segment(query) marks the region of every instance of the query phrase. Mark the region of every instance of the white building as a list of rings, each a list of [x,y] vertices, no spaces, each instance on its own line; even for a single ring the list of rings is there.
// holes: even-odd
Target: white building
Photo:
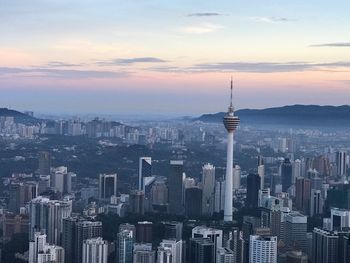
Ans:
[[[30,241],[29,246],[29,263],[47,263],[51,262],[60,263],[64,263],[64,249],[61,247],[54,245],[49,245],[46,241],[46,235],[39,232],[34,233],[34,237],[33,241]]]
[[[84,239],[83,246],[82,263],[107,263],[108,251],[108,245],[107,241],[105,241],[100,237],[96,238],[93,238],[85,240]]]
[[[350,211],[345,209],[333,208],[331,208],[331,230],[334,231],[341,231],[345,228],[346,228],[350,227]]]
[[[163,240],[158,248],[157,255],[158,255],[157,259],[157,263],[182,263],[183,261],[183,254],[182,247],[183,249],[183,244],[182,240],[176,241],[178,240],[172,239],[174,240]]]
[[[252,263],[277,263],[277,237],[274,236],[264,237],[257,235],[252,235],[250,236],[249,255],[249,262]]]

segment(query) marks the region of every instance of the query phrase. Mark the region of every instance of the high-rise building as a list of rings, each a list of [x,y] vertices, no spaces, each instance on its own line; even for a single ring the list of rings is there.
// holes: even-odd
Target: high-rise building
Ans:
[[[214,210],[215,190],[215,168],[212,164],[207,164],[203,166],[202,171],[202,214],[205,215],[210,216],[213,214]]]
[[[247,193],[246,206],[250,208],[254,208],[258,207],[258,200],[260,187],[261,183],[260,181],[261,179],[259,175],[257,174],[249,174],[247,177]]]
[[[297,178],[302,177],[302,164],[301,160],[298,159],[294,161],[292,165],[292,182],[295,183],[296,179]]]
[[[164,228],[164,239],[168,239],[167,240],[171,239],[180,240],[182,239],[183,223],[181,222],[163,222]]]
[[[39,196],[31,201],[29,205],[30,224],[29,233],[30,240],[33,240],[35,232],[40,231],[44,231],[47,236],[47,239],[50,244],[60,245],[62,236],[62,225],[63,219],[70,217],[72,212],[72,201],[65,201],[51,200],[45,197]]]
[[[306,214],[308,214],[310,210],[311,187],[311,183],[310,179],[305,178],[301,177],[297,177],[299,178],[296,178],[296,208],[300,211]]]
[[[107,263],[108,251],[108,242],[104,240],[100,237],[96,238],[92,238],[84,240],[83,243],[82,263]]]
[[[232,250],[228,248],[219,248],[216,252],[216,263],[235,263],[234,259],[234,255]]]
[[[306,239],[307,225],[307,216],[302,215],[298,212],[291,212],[285,216],[285,242],[287,249],[292,250],[300,250],[306,253],[307,253],[308,249],[307,238]]]
[[[340,177],[342,177],[346,175],[346,163],[347,153],[344,151],[340,151],[336,153],[336,157],[337,171],[337,175]]]
[[[322,263],[337,262],[338,262],[338,241],[339,237],[338,237],[337,233],[324,230],[316,228],[315,227],[313,231],[312,244],[312,262]]]
[[[134,230],[125,228],[122,230],[120,230],[117,236],[117,262],[120,263],[132,263],[133,261],[133,246],[135,241],[136,235],[135,237],[136,231],[137,230]],[[133,228],[135,228],[134,225]]]
[[[99,177],[99,196],[100,200],[108,202],[110,202],[110,198],[113,196],[117,196],[117,174],[100,174]]]
[[[277,237],[273,236],[264,236],[264,237],[256,235],[251,235],[250,237],[249,248],[249,262],[252,263],[277,263]]]
[[[225,198],[224,217],[224,221],[231,222],[233,216],[232,212],[233,192],[233,142],[234,132],[238,126],[240,121],[238,117],[234,115],[234,109],[232,101],[232,96],[233,82],[231,78],[231,96],[230,105],[227,112],[223,118],[223,122],[228,133],[227,152],[227,159],[225,183]]]
[[[74,218],[70,217],[63,220],[63,228],[62,245],[66,252],[65,259],[65,263],[69,263],[82,262],[83,244],[84,240],[100,237],[102,236],[102,222],[95,221],[97,222],[88,221],[78,218]]]
[[[139,186],[138,190],[145,190],[144,187],[144,178],[147,177],[151,177],[152,175],[152,161],[151,157],[143,157],[139,158]]]
[[[182,240],[168,239],[164,239],[160,244],[158,248],[157,255],[157,263],[182,263],[183,261],[183,242]]]
[[[312,189],[311,192],[310,210],[310,216],[320,215],[323,214],[323,208],[324,202],[321,191],[319,190]]]
[[[184,176],[183,167],[183,161],[171,161],[170,163],[171,169],[168,180],[168,184],[169,200],[168,212],[171,214],[175,214],[180,215],[184,213],[183,190],[183,180]]]
[[[2,215],[2,231],[3,235],[2,238],[6,240],[6,239],[10,240],[13,236],[15,234],[24,233],[28,234],[29,230],[29,220],[28,215],[24,214],[19,214],[9,213],[7,212]]]
[[[185,189],[185,213],[188,217],[193,218],[195,218],[201,216],[202,208],[202,191],[203,190],[198,187],[191,187]]]
[[[138,222],[136,228],[136,239],[137,243],[152,243],[153,239],[152,241],[153,222],[143,221],[142,222]]]
[[[282,164],[281,163],[281,168],[282,186],[282,190],[283,192],[287,192],[290,187],[291,187],[292,183],[292,165],[289,158],[286,158]]]
[[[132,190],[130,194],[129,200],[130,208],[130,213],[142,215],[144,214],[145,207],[144,202],[145,204],[145,198],[144,191],[140,190]]]
[[[38,171],[39,175],[50,175],[51,161],[51,156],[49,152],[44,151],[39,153],[39,161],[38,159],[39,164]]]
[[[263,157],[259,155],[258,158],[258,174],[260,177],[260,189],[264,189],[265,188],[264,183],[265,185],[265,167]]]
[[[335,208],[331,208],[331,230],[336,231],[341,231],[347,228],[350,228],[350,210]]]
[[[51,187],[52,187],[59,191],[60,193],[67,194],[71,193],[72,183],[72,174],[70,173],[68,173],[68,171],[67,167],[62,166],[54,169],[53,170],[51,174],[51,181],[50,179]]]
[[[153,208],[157,207],[166,206],[168,202],[168,188],[164,180],[160,181],[157,181],[152,185],[151,190],[151,200],[152,206]]]
[[[189,242],[189,261],[187,262],[196,263],[209,263],[216,262],[215,259],[215,253],[214,242],[211,241],[210,238],[196,237],[198,238],[191,238]]]
[[[219,212],[224,210],[225,194],[225,181],[222,179],[220,179],[216,181],[215,194],[215,209],[214,207],[215,212],[219,213]]]
[[[204,239],[208,238],[213,242],[214,246],[214,252],[217,251],[218,248],[222,248],[223,246],[223,231],[219,229],[216,229],[203,226],[197,226],[192,229],[192,238],[204,238]],[[216,258],[216,253],[214,253],[214,258]]]
[[[46,263],[50,262],[61,263],[65,263],[64,258],[64,249],[61,247],[55,245],[51,245],[47,243],[46,237],[48,237],[46,235],[39,232],[35,232],[34,234],[34,238],[29,243],[29,263]]]
[[[241,167],[239,165],[235,165],[233,169],[233,190],[238,190],[240,188],[241,184]]]
[[[156,251],[152,250],[152,244],[150,243],[146,243],[148,244],[134,244],[133,255],[133,263],[155,263],[155,252]]]

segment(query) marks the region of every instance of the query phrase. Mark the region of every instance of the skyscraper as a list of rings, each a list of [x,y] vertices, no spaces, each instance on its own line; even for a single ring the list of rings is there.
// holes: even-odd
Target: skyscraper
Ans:
[[[180,240],[182,239],[183,223],[181,222],[163,222],[164,228],[164,239],[171,239]]]
[[[183,170],[183,161],[170,161],[171,170],[169,175],[168,182],[169,204],[168,209],[170,214],[182,214],[184,213],[183,190],[183,179],[184,175]]]
[[[247,177],[247,195],[246,206],[250,208],[254,208],[258,207],[258,200],[260,187],[261,183],[260,181],[261,179],[259,175],[257,174],[249,174]]]
[[[219,229],[216,229],[203,226],[198,226],[192,229],[192,238],[198,238],[198,237],[206,239],[207,238],[208,238],[213,242],[214,246],[214,257],[216,260],[216,252],[218,248],[222,248],[223,246],[223,231]]]
[[[289,188],[292,184],[292,165],[289,158],[286,158],[282,164],[281,167],[282,186],[282,190],[283,192],[287,192]]]
[[[307,216],[302,215],[298,212],[290,212],[292,213],[286,215],[285,218],[285,241],[286,247],[290,250],[300,250],[306,253],[307,251],[307,241],[306,237],[307,227]]]
[[[142,222],[138,222],[136,228],[136,237],[137,243],[152,243],[153,240],[152,240],[153,222],[143,221]]]
[[[249,262],[252,263],[276,263],[277,261],[277,237],[273,236],[266,236],[264,237],[256,235],[251,235],[250,237],[249,248]]]
[[[51,161],[51,156],[49,152],[44,151],[39,153],[39,164],[38,171],[39,175],[50,175]]]
[[[346,161],[347,155],[345,151],[340,151],[336,153],[336,157],[337,171],[337,175],[340,177],[342,177],[346,175]]]
[[[140,190],[132,190],[130,194],[129,200],[130,208],[130,212],[134,214],[144,215],[144,208],[145,198],[144,191]]]
[[[150,243],[146,243],[148,244],[134,244],[133,255],[133,263],[154,263],[155,261],[155,252],[156,251],[152,250],[152,244]]]
[[[82,263],[107,263],[108,249],[108,245],[107,241],[105,241],[100,237],[96,238],[93,238],[84,240],[83,243]]]
[[[264,189],[265,177],[265,167],[263,157],[259,155],[258,158],[258,174],[260,177],[260,189]]]
[[[99,177],[99,196],[100,200],[108,202],[109,202],[112,195],[116,196],[117,194],[117,174],[100,174]]]
[[[240,188],[241,184],[241,167],[239,165],[235,165],[235,166],[233,170],[233,190],[238,190]]]
[[[141,157],[139,160],[139,186],[138,190],[145,190],[144,187],[144,178],[152,176],[152,161],[151,157]]]
[[[212,164],[207,164],[203,166],[202,173],[202,214],[205,215],[210,216],[213,214],[214,210],[215,187],[215,168]]]
[[[183,241],[181,240],[169,239],[165,239],[159,244],[157,255],[158,253],[158,258],[157,263],[182,263],[183,261]]]
[[[225,183],[225,202],[224,217],[224,221],[228,222],[232,221],[232,215],[233,181],[233,142],[234,132],[238,126],[240,121],[238,117],[234,115],[234,109],[232,101],[232,96],[233,82],[231,78],[231,96],[230,105],[227,112],[223,118],[223,122],[228,133],[227,154],[227,159]]]
[[[215,262],[215,254],[214,243],[208,238],[198,237],[196,238],[191,238],[189,242],[189,261],[187,262],[196,263],[211,263]]]
[[[121,229],[117,236],[117,257],[118,263],[132,263],[133,261],[133,247],[135,240],[135,236],[136,230],[134,231],[131,229],[123,229],[122,231]]]
[[[64,249],[61,247],[55,245],[51,245],[47,243],[46,236],[47,238],[46,234],[43,234],[39,232],[34,233],[34,237],[31,242],[30,240],[29,247],[29,263],[42,263],[51,262],[60,263],[64,263]]]
[[[297,178],[296,179],[296,208],[300,211],[306,214],[309,213],[310,202],[311,194],[311,180],[303,177],[299,177]]]
[[[185,189],[185,213],[188,217],[193,218],[199,217],[201,215],[202,209],[202,203],[201,205],[202,199],[202,191],[203,190],[198,187],[192,187]]]

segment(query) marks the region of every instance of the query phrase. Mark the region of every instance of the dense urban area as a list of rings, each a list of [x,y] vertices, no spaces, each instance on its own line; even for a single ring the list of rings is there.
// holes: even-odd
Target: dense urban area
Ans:
[[[196,119],[186,118],[158,121],[112,121],[105,119],[57,118],[47,119],[37,118],[33,112],[20,113],[12,110],[2,110],[7,113],[0,117],[0,169],[1,185],[0,208],[1,234],[0,245],[1,253],[0,262],[59,263],[186,263],[217,263],[272,262],[303,263],[350,262],[350,206],[349,165],[350,131],[333,127],[291,127],[277,123],[264,126],[230,122],[237,119],[231,105],[222,122],[207,122]],[[234,131],[233,160],[227,160]]]

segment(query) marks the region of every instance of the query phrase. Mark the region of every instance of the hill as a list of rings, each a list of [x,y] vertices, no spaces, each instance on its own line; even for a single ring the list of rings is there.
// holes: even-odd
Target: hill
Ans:
[[[40,122],[40,120],[36,118],[18,111],[6,108],[0,108],[0,117],[14,117],[15,121],[15,122],[19,123],[28,124],[35,124]]]
[[[303,126],[318,126],[320,127],[325,126],[350,127],[350,105],[336,106],[303,105],[292,105],[290,106],[279,107],[263,109],[244,109],[236,111],[236,115],[240,117],[242,124],[251,124],[284,125],[294,126],[298,125]],[[223,112],[212,114],[205,114],[193,120],[197,120],[205,122],[221,122],[225,113]]]

